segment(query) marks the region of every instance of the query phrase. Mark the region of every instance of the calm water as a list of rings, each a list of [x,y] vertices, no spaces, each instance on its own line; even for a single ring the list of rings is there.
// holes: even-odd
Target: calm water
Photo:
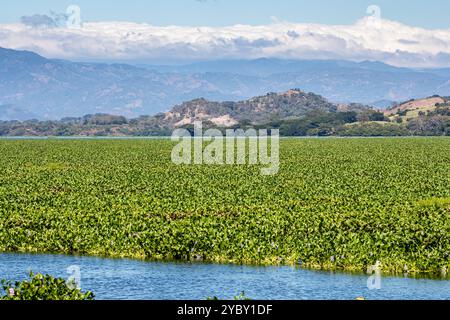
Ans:
[[[403,277],[382,277],[380,290],[369,290],[367,286],[368,276],[340,273],[320,272],[291,267],[261,267],[226,265],[166,263],[116,259],[107,259],[91,257],[79,257],[59,255],[0,254],[0,278],[6,278],[10,280],[21,280],[27,278],[29,270],[64,278],[69,276],[68,270],[69,266],[78,266],[81,274],[81,285],[83,290],[92,290],[96,295],[96,299],[152,299],[156,300],[173,299],[204,299],[210,296],[217,296],[222,299],[231,299],[242,291],[251,299],[292,299],[296,300],[307,299],[354,299],[359,296],[363,296],[367,299],[450,299],[450,280],[415,279]]]

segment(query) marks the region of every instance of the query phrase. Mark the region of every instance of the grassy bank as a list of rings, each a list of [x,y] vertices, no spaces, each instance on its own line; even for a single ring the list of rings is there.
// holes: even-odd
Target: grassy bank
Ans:
[[[307,267],[329,269],[362,270],[380,260],[383,272],[439,272],[450,269],[450,138],[391,138],[385,139],[286,139],[281,140],[280,171],[276,176],[262,176],[258,166],[176,166],[169,161],[173,144],[168,140],[137,141],[0,141],[0,251],[45,252],[153,259],[199,260],[217,262],[274,264],[301,264]]]

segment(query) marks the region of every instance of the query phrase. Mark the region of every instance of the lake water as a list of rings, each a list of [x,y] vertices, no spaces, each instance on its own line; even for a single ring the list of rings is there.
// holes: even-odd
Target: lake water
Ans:
[[[320,300],[335,299],[348,299],[353,300],[360,295],[368,299],[450,299],[450,280],[415,279],[406,277],[381,277],[380,289],[369,290],[367,284],[369,277],[364,274],[352,274],[314,271],[291,267],[264,267],[208,264],[147,262],[135,260],[56,255],[10,254],[0,254],[0,278],[11,280],[22,280],[27,278],[29,270],[68,279],[70,270],[80,270],[82,290],[92,290],[96,295],[96,299],[132,299],[136,300],[195,299],[203,300],[214,295],[222,299],[230,299],[244,291],[246,296],[253,299],[295,300],[310,299]]]

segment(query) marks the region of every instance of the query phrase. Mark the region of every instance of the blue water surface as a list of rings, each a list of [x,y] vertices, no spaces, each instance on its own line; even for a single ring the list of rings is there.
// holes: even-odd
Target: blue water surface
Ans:
[[[312,271],[296,267],[280,266],[267,267],[190,263],[168,263],[121,259],[108,259],[93,257],[38,254],[18,254],[6,253],[0,255],[0,277],[15,281],[26,279],[30,270],[67,279],[75,270],[79,270],[82,290],[92,290],[99,300],[115,299],[152,300],[204,299],[215,296],[221,299],[230,299],[244,291],[246,296],[252,299],[271,300],[302,300],[306,299],[323,300],[352,300],[361,296],[367,299],[424,299],[429,300],[450,299],[450,280],[384,276],[381,277],[379,289],[369,289],[368,282],[373,284],[368,275],[331,272]]]

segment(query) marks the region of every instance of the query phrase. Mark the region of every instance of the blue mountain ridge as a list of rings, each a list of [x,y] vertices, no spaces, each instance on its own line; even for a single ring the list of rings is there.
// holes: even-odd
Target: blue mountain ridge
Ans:
[[[450,95],[450,69],[434,69],[420,70],[394,67],[380,62],[372,61],[357,62],[333,60],[288,60],[274,59],[203,61],[180,66],[136,65],[117,63],[88,63],[45,58],[33,52],[0,48],[0,120],[53,119],[96,113],[106,113],[134,117],[141,115],[150,115],[169,110],[173,106],[199,97],[217,101],[238,101],[272,92],[281,92],[294,88],[298,88],[321,95],[335,103],[357,102],[386,108],[392,101],[400,101],[434,95]]]

